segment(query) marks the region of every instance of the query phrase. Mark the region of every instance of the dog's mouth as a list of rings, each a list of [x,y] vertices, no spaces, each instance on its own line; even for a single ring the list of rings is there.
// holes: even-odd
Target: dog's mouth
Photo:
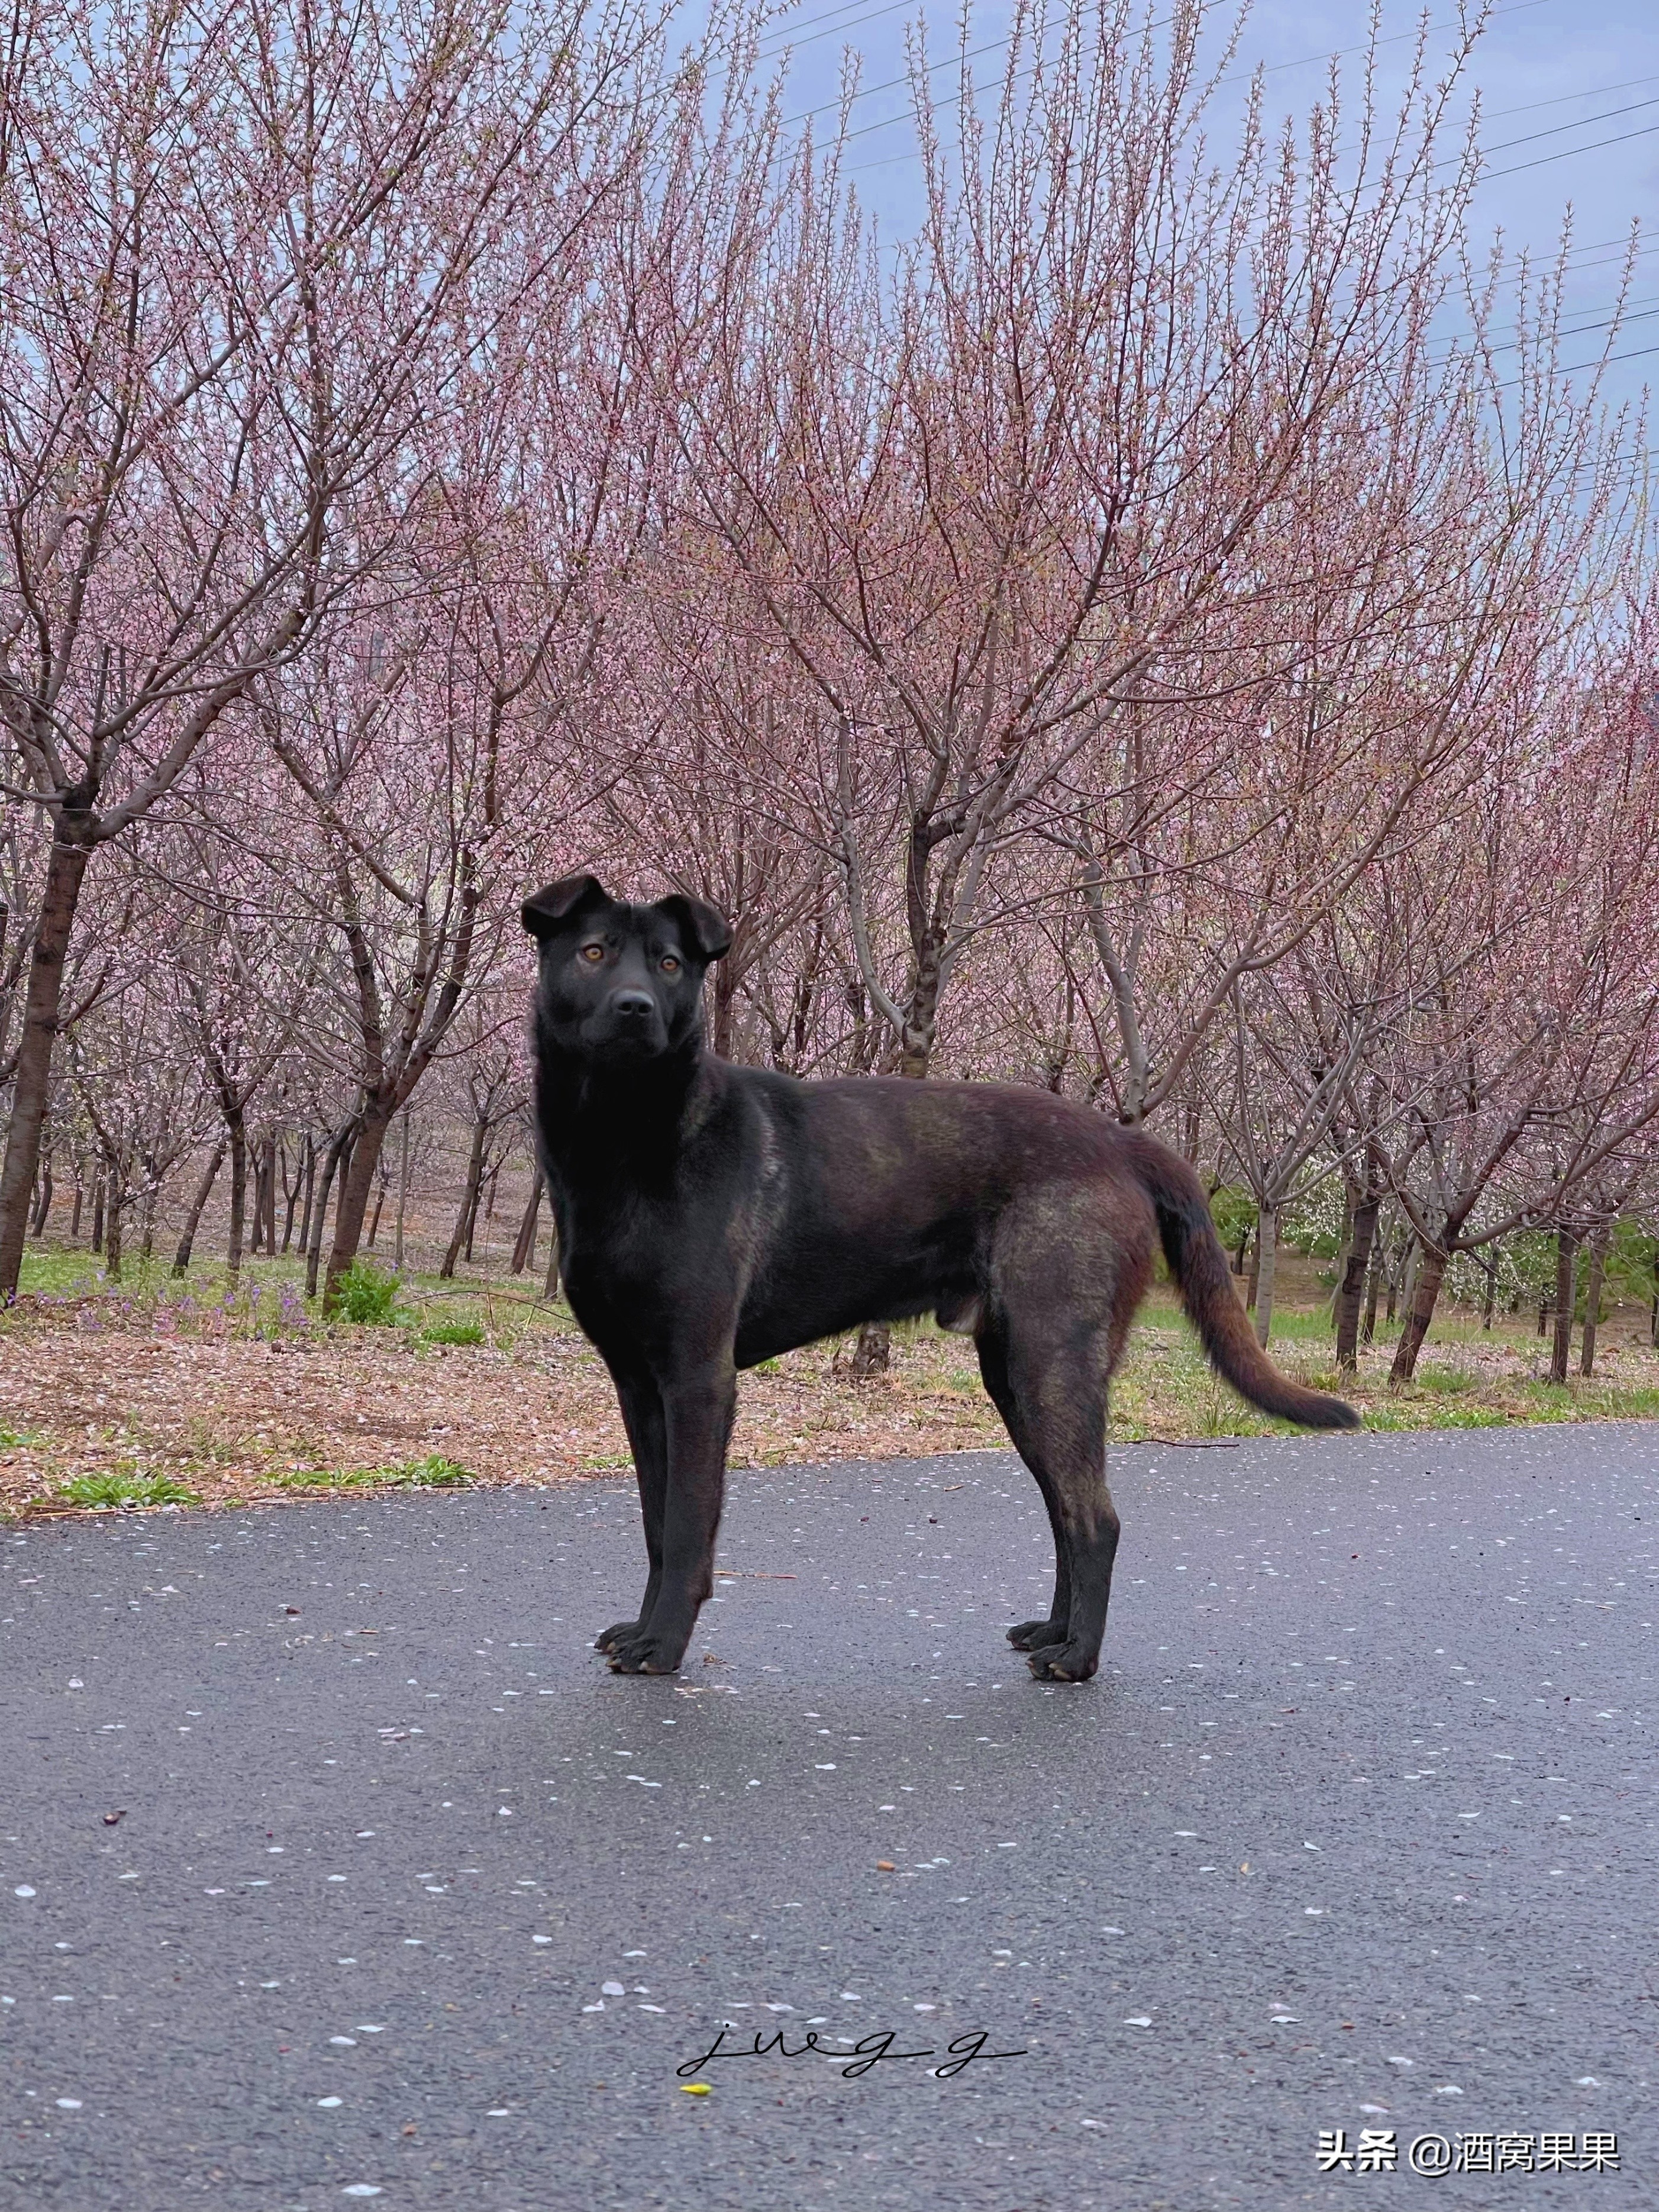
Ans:
[[[638,1019],[621,1021],[611,1016],[585,1026],[583,1046],[592,1058],[618,1064],[639,1064],[661,1056],[668,1048],[667,1029],[659,1017],[643,1021]]]

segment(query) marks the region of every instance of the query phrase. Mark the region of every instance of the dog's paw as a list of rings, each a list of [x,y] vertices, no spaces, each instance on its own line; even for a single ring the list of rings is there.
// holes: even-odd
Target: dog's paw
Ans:
[[[1032,1674],[1038,1679],[1078,1682],[1087,1680],[1096,1674],[1098,1665],[1098,1653],[1071,1642],[1036,1648],[1030,1652],[1028,1662]]]
[[[641,1625],[637,1619],[616,1622],[605,1629],[595,1639],[593,1648],[601,1652],[611,1652],[622,1639],[634,1636],[638,1632]]]
[[[635,1625],[629,1625],[608,1650],[609,1662],[612,1671],[620,1673],[663,1674],[672,1674],[678,1670],[684,1646],[639,1631]]]
[[[1018,1624],[1006,1631],[1007,1640],[1017,1650],[1028,1651],[1065,1642],[1066,1623],[1051,1619],[1042,1619]]]

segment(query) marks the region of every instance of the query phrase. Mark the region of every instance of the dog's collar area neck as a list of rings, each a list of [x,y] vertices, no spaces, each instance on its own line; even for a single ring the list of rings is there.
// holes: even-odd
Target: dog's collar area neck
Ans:
[[[704,1064],[700,1036],[649,1061],[606,1067],[576,1054],[550,1053],[543,1064],[542,1108],[551,1133],[615,1151],[618,1142],[657,1135],[669,1140],[679,1131]]]

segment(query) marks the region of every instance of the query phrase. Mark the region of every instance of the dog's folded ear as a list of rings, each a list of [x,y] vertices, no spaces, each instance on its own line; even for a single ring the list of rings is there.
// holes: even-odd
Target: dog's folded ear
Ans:
[[[696,899],[677,893],[656,902],[659,909],[669,915],[679,930],[683,945],[706,963],[719,960],[731,947],[733,933],[731,926],[713,907]]]
[[[542,942],[580,909],[607,899],[607,895],[596,878],[586,872],[564,878],[543,888],[525,901],[520,910],[523,927],[527,933]]]

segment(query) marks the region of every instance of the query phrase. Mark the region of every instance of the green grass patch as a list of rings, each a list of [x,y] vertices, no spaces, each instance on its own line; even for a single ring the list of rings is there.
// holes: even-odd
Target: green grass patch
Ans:
[[[473,1486],[475,1477],[458,1463],[436,1454],[422,1459],[393,1466],[349,1470],[322,1468],[298,1469],[278,1478],[279,1487],[329,1492],[349,1488],[465,1488]]]
[[[76,1478],[60,1486],[55,1496],[64,1502],[88,1508],[147,1507],[198,1503],[197,1493],[168,1476],[107,1473]]]
[[[44,1436],[33,1431],[0,1427],[0,1450],[36,1448],[47,1442]]]
[[[398,1278],[382,1273],[373,1262],[359,1256],[338,1279],[335,1297],[335,1311],[339,1319],[362,1326],[391,1326],[396,1319],[396,1304],[401,1285]]]
[[[487,1332],[481,1323],[470,1321],[451,1321],[434,1323],[421,1331],[422,1341],[437,1345],[459,1346],[482,1346],[489,1341]]]
[[[1329,1340],[1333,1334],[1333,1325],[1328,1313],[1319,1307],[1306,1310],[1276,1306],[1271,1322],[1269,1340],[1295,1342]]]
[[[1474,1429],[1509,1425],[1516,1417],[1493,1407],[1449,1405],[1433,1401],[1415,1401],[1397,1397],[1387,1403],[1373,1403],[1362,1408],[1364,1428],[1383,1432]]]
[[[112,1296],[129,1291],[146,1279],[157,1266],[154,1260],[147,1263],[134,1257],[125,1270],[127,1279],[118,1285],[106,1285],[103,1278],[103,1256],[83,1248],[27,1245],[20,1267],[19,1295],[53,1297],[76,1297],[99,1293],[107,1288]]]
[[[1565,1384],[1534,1381],[1526,1384],[1524,1394],[1529,1404],[1529,1418],[1543,1420],[1571,1420],[1577,1419],[1654,1418],[1659,1415],[1659,1388],[1639,1386],[1627,1388],[1583,1380]]]
[[[1480,1378],[1474,1372],[1456,1368],[1425,1366],[1419,1368],[1414,1378],[1414,1386],[1418,1390],[1443,1395],[1461,1395],[1477,1388]]]
[[[389,1469],[378,1471],[380,1480],[391,1486],[421,1488],[462,1488],[473,1486],[474,1477],[465,1468],[441,1455],[434,1455]]]

